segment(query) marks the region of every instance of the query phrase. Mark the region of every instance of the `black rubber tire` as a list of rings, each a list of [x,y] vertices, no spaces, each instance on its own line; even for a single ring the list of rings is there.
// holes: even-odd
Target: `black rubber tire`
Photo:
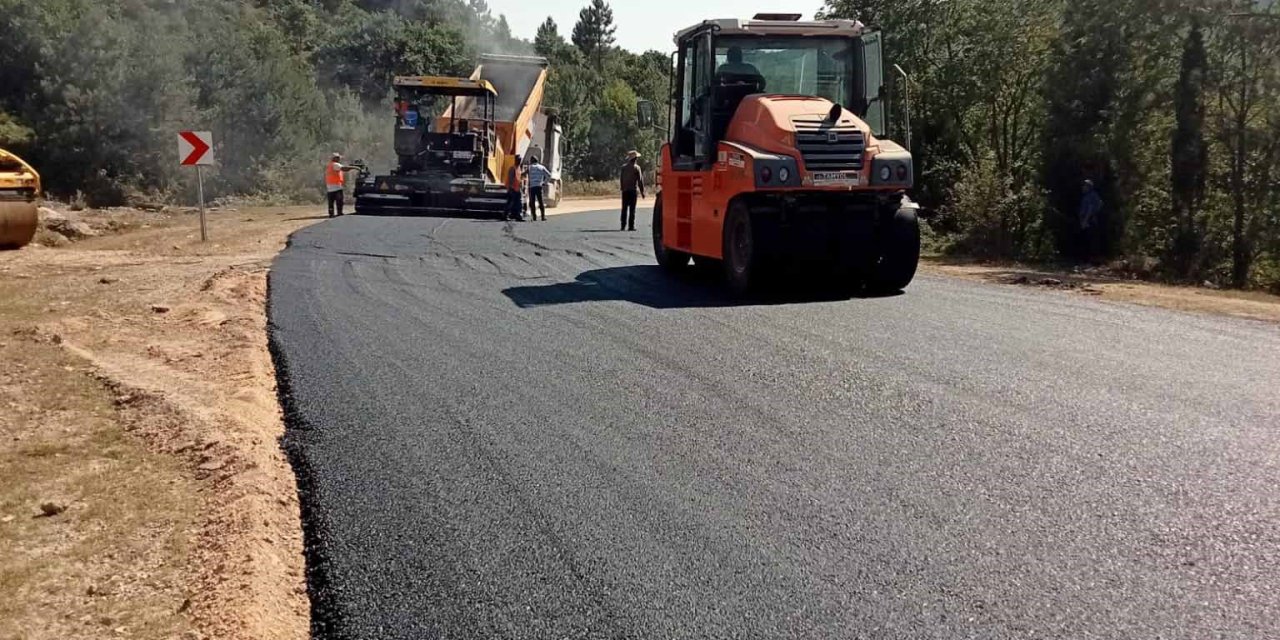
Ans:
[[[675,272],[684,269],[691,259],[689,254],[666,247],[663,241],[662,208],[662,199],[658,195],[653,208],[652,232],[655,257],[659,265],[667,271]]]
[[[921,243],[918,218],[915,210],[903,208],[897,211],[881,230],[881,244],[883,250],[868,282],[869,289],[876,293],[893,293],[905,289],[913,279],[918,266]]]
[[[758,284],[761,274],[761,257],[750,213],[746,206],[740,202],[735,202],[730,207],[726,215],[722,234],[723,261],[723,273],[730,290],[739,295],[744,295],[752,291]]]

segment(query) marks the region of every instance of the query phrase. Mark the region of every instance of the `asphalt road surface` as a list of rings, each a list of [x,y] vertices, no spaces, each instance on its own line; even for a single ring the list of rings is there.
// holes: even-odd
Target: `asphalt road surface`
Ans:
[[[1083,296],[922,276],[901,296],[841,300],[801,290],[738,304],[703,273],[672,279],[654,266],[647,231],[617,232],[615,214],[601,212],[513,224],[459,219],[345,217],[300,230],[270,273],[270,317],[289,425],[286,443],[300,475],[317,638],[1280,638],[1280,330],[1272,325],[1099,302]]]

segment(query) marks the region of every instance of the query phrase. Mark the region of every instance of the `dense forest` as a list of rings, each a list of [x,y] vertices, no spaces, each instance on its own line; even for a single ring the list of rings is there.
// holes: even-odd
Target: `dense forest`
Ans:
[[[562,110],[570,144],[569,172],[580,179],[611,177],[628,149],[656,150],[656,136],[634,125],[636,99],[665,100],[667,55],[635,55],[614,46],[611,10],[603,0],[585,0],[581,19],[565,37],[551,19],[540,27],[536,43],[513,37],[505,17],[494,15],[484,0],[0,0],[0,146],[13,149],[38,166],[53,197],[84,197],[90,204],[113,205],[141,198],[190,197],[192,173],[176,166],[176,131],[202,128],[215,132],[218,165],[207,184],[215,195],[257,196],[291,200],[318,198],[319,169],[329,151],[338,150],[384,169],[391,165],[391,78],[396,74],[468,75],[480,53],[545,54],[553,63],[547,103]]]
[[[1275,0],[892,0],[828,0],[823,15],[856,18],[885,31],[889,57],[910,75],[905,80],[892,73],[897,138],[905,139],[903,98],[909,89],[919,199],[938,214],[929,227],[938,247],[961,254],[1004,259],[1096,261],[1146,277],[1280,290],[1280,3]],[[190,195],[191,175],[175,166],[174,132],[185,127],[214,130],[220,167],[211,176],[214,194],[303,199],[316,197],[317,166],[331,149],[386,167],[390,162],[389,78],[399,73],[467,74],[480,52],[537,53],[552,60],[547,102],[560,110],[570,145],[567,170],[574,179],[609,179],[628,148],[653,158],[660,135],[635,126],[636,99],[666,102],[669,52],[627,52],[615,46],[612,12],[606,0],[586,0],[575,25],[542,24],[532,42],[522,40],[480,0],[0,0],[0,145],[14,148],[42,169],[52,195],[111,205],[137,198],[184,198]],[[1082,233],[1078,212],[1086,179],[1094,184],[1102,202],[1095,229]]]
[[[932,227],[943,245],[958,253],[999,258],[1106,261],[1141,276],[1280,290],[1280,4],[1274,0],[947,0],[828,0],[825,15],[858,18],[885,31],[888,55],[911,75],[906,86],[895,86],[894,97],[912,94],[913,145],[919,169],[917,196],[939,214]],[[1095,237],[1083,237],[1077,215],[1085,179],[1094,182],[1103,204]]]

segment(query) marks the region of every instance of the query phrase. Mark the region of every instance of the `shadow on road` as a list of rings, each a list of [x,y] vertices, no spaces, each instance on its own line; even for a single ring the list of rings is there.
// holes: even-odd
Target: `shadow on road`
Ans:
[[[870,297],[892,297],[901,295],[901,291],[883,295],[854,295],[829,285],[788,282],[785,287],[778,284],[766,287],[760,293],[745,297],[734,296],[725,287],[717,272],[710,270],[693,268],[681,274],[670,274],[657,265],[633,265],[590,270],[579,274],[573,282],[546,285],[512,287],[503,290],[503,294],[521,308],[603,301],[625,301],[657,309],[702,308],[828,302]]]

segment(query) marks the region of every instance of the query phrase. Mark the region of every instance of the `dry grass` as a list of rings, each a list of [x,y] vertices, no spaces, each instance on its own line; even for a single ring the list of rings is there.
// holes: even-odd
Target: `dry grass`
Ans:
[[[316,210],[276,208],[220,212],[210,217],[213,242],[200,244],[195,217],[128,212],[90,213],[81,219],[103,218],[105,235],[55,249],[35,247],[0,254],[0,500],[0,638],[304,638],[307,633],[307,605],[302,576],[301,544],[293,476],[276,442],[282,430],[265,334],[265,277],[267,265],[290,232],[307,223]],[[58,515],[37,518],[42,501],[67,506]]]
[[[968,261],[931,257],[922,260],[922,271],[994,283],[1063,290],[1110,300],[1189,312],[1218,314],[1280,323],[1280,296],[1254,291],[1217,290],[1199,287],[1177,286],[1109,277],[1102,274],[1070,272],[1022,265],[985,264]]]
[[[42,639],[123,636],[138,638],[175,638],[190,630],[191,622],[180,612],[187,593],[182,581],[202,499],[178,461],[148,451],[143,444],[127,436],[117,416],[114,395],[80,362],[57,346],[13,337],[14,324],[4,321],[0,360],[6,363],[0,376],[0,469],[4,469],[0,495],[0,638]],[[41,503],[52,503],[66,510],[50,517],[42,515]],[[10,320],[11,305],[3,306],[0,315]]]
[[[604,181],[565,181],[564,186],[564,197],[571,198],[619,197],[619,187],[616,180],[608,180]]]

